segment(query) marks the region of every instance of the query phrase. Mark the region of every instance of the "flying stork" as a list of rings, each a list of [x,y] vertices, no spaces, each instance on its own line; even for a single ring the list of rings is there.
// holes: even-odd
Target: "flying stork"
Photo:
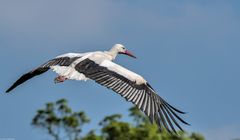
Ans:
[[[186,114],[172,106],[159,96],[146,80],[141,76],[113,62],[118,54],[124,54],[134,58],[136,58],[132,53],[127,50],[124,46],[120,44],[116,44],[108,51],[100,51],[84,53],[69,53],[58,56],[55,58],[48,61],[42,65],[23,75],[5,92],[7,93],[14,89],[14,88],[35,76],[42,74],[50,69],[57,73],[59,75],[54,79],[55,83],[60,83],[70,79],[73,80],[86,80],[90,79],[95,81],[97,83],[110,89],[124,97],[127,101],[131,102],[139,108],[143,112],[147,115],[152,123],[156,122],[161,132],[164,127],[168,132],[172,132],[176,133],[176,128],[183,130],[179,124],[179,122],[188,125],[178,114]]]

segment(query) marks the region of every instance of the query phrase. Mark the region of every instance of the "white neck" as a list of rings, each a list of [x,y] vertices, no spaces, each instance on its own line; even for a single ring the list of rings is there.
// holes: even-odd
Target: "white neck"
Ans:
[[[118,54],[118,51],[114,48],[110,49],[111,50],[104,52],[107,54],[111,56],[113,61],[114,60],[115,60]]]

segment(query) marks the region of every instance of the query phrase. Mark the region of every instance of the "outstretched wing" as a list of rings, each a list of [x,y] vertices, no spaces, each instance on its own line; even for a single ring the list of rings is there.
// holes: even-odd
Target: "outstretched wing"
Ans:
[[[185,124],[189,124],[179,117],[178,113],[183,114],[185,113],[177,109],[170,105],[159,96],[155,92],[151,86],[140,76],[108,60],[105,60],[99,64],[89,59],[86,59],[81,62],[77,64],[75,68],[79,73],[83,73],[85,76],[106,87],[114,91],[119,94],[123,97],[128,101],[132,102],[134,104],[149,117],[152,123],[155,121],[158,125],[161,131],[163,126],[165,128],[170,132],[176,132],[175,126],[176,127],[183,131],[182,127],[178,124],[178,120],[179,121]]]
[[[6,93],[10,92],[12,90],[21,84],[30,79],[38,75],[42,74],[50,69],[50,66],[57,66],[55,65],[64,66],[68,66],[77,59],[81,57],[77,56],[71,57],[69,56],[65,56],[61,57],[58,57],[51,60],[50,60],[37,68],[21,76],[7,91],[6,89]]]

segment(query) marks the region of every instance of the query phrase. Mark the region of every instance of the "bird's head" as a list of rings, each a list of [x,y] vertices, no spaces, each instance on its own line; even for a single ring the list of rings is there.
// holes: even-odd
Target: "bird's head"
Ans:
[[[134,53],[132,53],[126,49],[126,47],[121,44],[117,44],[113,46],[112,50],[116,51],[118,54],[124,54],[134,58],[135,58],[137,57],[132,54]]]

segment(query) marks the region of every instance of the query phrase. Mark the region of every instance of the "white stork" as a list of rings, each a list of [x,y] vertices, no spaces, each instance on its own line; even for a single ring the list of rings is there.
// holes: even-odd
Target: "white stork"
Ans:
[[[179,121],[187,125],[189,124],[177,115],[179,114],[185,114],[185,113],[177,109],[169,104],[159,96],[143,77],[123,67],[112,62],[118,54],[124,54],[134,58],[136,58],[131,52],[127,51],[125,47],[120,44],[116,44],[108,51],[101,52],[101,51],[85,53],[69,53],[58,56],[55,58],[48,61],[39,67],[25,74],[18,79],[6,92],[9,92],[19,85],[33,77],[42,74],[50,69],[51,69],[59,75],[54,81],[57,83],[63,82],[68,79],[77,80],[86,80],[91,79],[100,84],[114,91],[119,94],[123,97],[128,101],[134,104],[142,111],[148,116],[152,123],[156,122],[159,127],[160,131],[161,131],[163,127],[171,133],[172,131],[176,133],[176,127],[183,131],[182,127],[178,124],[178,120]]]

